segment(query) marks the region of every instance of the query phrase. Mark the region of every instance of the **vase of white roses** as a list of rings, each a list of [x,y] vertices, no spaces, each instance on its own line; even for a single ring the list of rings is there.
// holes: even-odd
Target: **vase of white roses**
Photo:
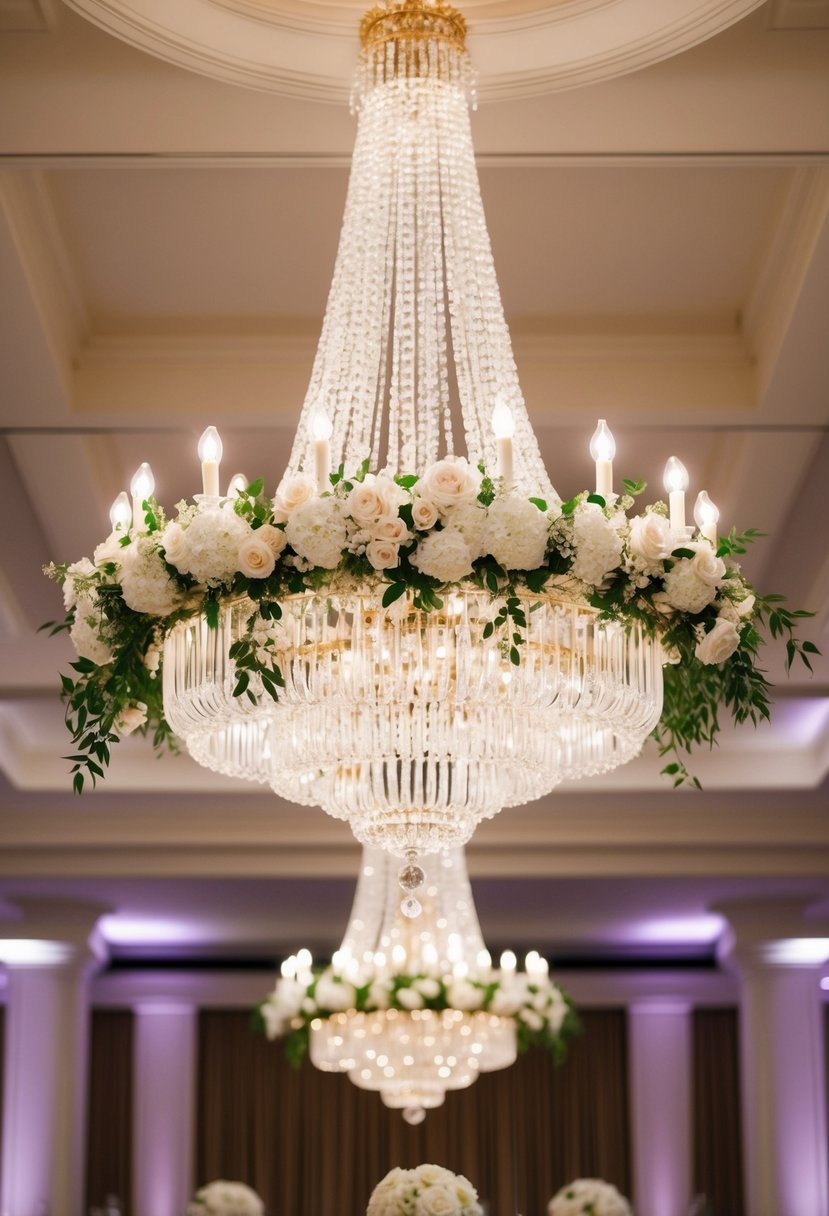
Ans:
[[[615,1186],[598,1179],[585,1178],[576,1180],[561,1188],[549,1202],[547,1211],[549,1216],[633,1216],[632,1208]]]
[[[188,1207],[186,1216],[264,1216],[264,1204],[254,1190],[242,1183],[223,1180],[216,1180],[198,1190]]]

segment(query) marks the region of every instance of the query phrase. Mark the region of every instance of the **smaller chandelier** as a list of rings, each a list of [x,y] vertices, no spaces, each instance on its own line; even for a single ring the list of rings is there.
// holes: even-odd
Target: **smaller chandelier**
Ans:
[[[564,994],[548,977],[546,961],[533,951],[527,957],[526,972],[517,973],[515,955],[506,951],[495,970],[483,942],[461,848],[428,857],[425,874],[413,865],[398,876],[392,857],[386,851],[365,849],[353,907],[345,937],[329,968],[315,975],[310,954],[305,950],[286,960],[274,991],[259,1007],[268,1038],[285,1038],[288,1055],[297,1060],[308,1050],[313,1065],[322,1071],[345,1072],[356,1086],[379,1093],[386,1107],[401,1109],[407,1122],[420,1123],[428,1110],[443,1104],[445,1092],[470,1086],[481,1073],[509,1067],[529,1044],[542,1044],[559,1055],[576,1019]]]

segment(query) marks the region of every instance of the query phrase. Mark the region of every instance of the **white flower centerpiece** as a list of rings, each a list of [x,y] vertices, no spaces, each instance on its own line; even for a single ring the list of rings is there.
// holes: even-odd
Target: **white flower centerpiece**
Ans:
[[[598,1179],[578,1179],[564,1187],[548,1202],[548,1216],[634,1216],[631,1207],[615,1186]]]
[[[437,1165],[424,1164],[410,1170],[395,1168],[375,1187],[368,1204],[366,1216],[484,1216],[475,1188],[466,1178]]]
[[[199,1189],[187,1209],[187,1216],[264,1216],[264,1204],[255,1191],[246,1185],[235,1181],[216,1180]]]

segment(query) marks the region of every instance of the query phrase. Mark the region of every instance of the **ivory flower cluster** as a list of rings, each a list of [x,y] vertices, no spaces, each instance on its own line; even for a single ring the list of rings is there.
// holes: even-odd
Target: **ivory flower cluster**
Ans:
[[[393,1168],[375,1188],[369,1201],[366,1216],[483,1216],[483,1210],[478,1201],[477,1192],[469,1180],[438,1165],[424,1164],[409,1170]]]
[[[368,973],[350,980],[329,968],[310,980],[280,977],[273,990],[259,1006],[266,1035],[271,1040],[305,1033],[312,1020],[351,1010],[360,1012],[393,1009],[409,1012],[419,1009],[454,1009],[469,1013],[483,1011],[514,1020],[522,1047],[532,1044],[550,1047],[571,1029],[574,1015],[562,990],[545,974],[487,972],[475,978],[421,974],[376,975]]]
[[[579,1179],[564,1187],[548,1202],[548,1216],[633,1216],[631,1207],[615,1186],[598,1179]]]
[[[264,1204],[257,1194],[243,1183],[217,1180],[198,1190],[192,1202],[188,1205],[187,1216],[264,1216]]]

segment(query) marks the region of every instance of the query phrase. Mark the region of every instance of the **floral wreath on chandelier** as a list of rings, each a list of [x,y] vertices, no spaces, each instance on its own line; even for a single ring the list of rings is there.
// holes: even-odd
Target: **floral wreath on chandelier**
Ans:
[[[684,527],[662,501],[630,514],[646,483],[625,480],[623,496],[582,492],[567,501],[525,497],[462,457],[445,457],[418,474],[371,474],[366,460],[356,472],[287,476],[271,499],[260,480],[247,484],[237,477],[227,498],[215,493],[177,504],[177,516],[169,522],[155,499],[148,465],[133,478],[133,507],[123,492],[112,507],[112,532],[89,559],[44,568],[63,588],[66,618],[41,628],[68,630],[79,657],[61,678],[66,720],[76,749],[70,757],[75,792],[104,775],[112,743],[135,730],[150,736],[155,749],[177,748],[164,714],[160,673],[164,637],[181,620],[202,614],[215,627],[223,604],[248,601],[247,629],[229,650],[236,672],[235,697],[278,699],[284,680],[280,665],[289,641],[279,601],[308,592],[382,592],[382,608],[391,617],[440,611],[455,587],[470,586],[489,593],[492,603],[483,636],[497,641],[505,661],[519,666],[527,623],[526,595],[560,594],[598,610],[601,619],[640,627],[660,640],[665,654],[664,710],[653,733],[674,784],[700,783],[687,772],[683,754],[717,739],[721,706],[739,723],[769,718],[769,684],[757,662],[766,635],[785,640],[787,671],[798,657],[810,670],[816,644],[796,638],[796,623],[812,613],[787,609],[780,595],[759,595],[744,577],[737,560],[760,534],[754,530],[719,537],[703,512],[697,531]]]
[[[488,971],[480,976],[398,973],[360,976],[352,980],[330,967],[311,975],[296,975],[290,965],[267,997],[257,1005],[256,1021],[269,1040],[281,1039],[287,1059],[297,1067],[307,1054],[312,1023],[344,1013],[368,1013],[390,1010],[417,1015],[418,1011],[459,1011],[465,1014],[486,1013],[514,1022],[518,1052],[523,1054],[531,1047],[540,1047],[550,1052],[557,1064],[564,1059],[567,1042],[581,1027],[570,997],[543,971]]]

